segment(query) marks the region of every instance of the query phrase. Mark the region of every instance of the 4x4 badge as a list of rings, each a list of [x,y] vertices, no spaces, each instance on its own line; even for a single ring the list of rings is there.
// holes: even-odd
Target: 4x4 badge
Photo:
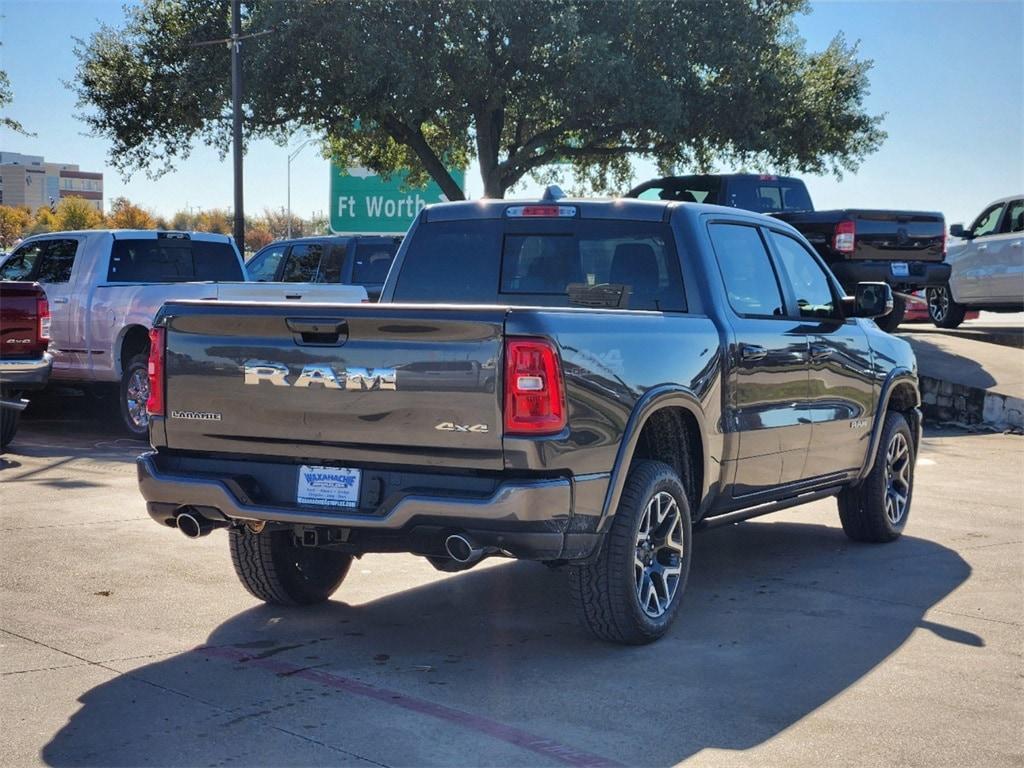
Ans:
[[[488,425],[484,424],[465,425],[457,424],[450,422],[442,422],[435,426],[435,429],[439,431],[470,433],[487,433],[489,430]]]

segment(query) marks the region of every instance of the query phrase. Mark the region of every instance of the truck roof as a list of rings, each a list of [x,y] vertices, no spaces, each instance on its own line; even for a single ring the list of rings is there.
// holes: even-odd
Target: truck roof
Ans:
[[[231,242],[232,238],[228,235],[204,232],[171,230],[141,229],[90,229],[88,230],[74,230],[39,233],[26,238],[23,242],[39,238],[49,238],[72,235],[78,237],[104,235],[111,235],[116,239],[142,239],[155,238],[161,234],[171,236],[186,236],[190,239],[211,242]]]
[[[534,206],[569,206],[577,208],[582,219],[616,219],[642,221],[657,221],[666,220],[672,210],[685,210],[691,215],[712,214],[768,222],[786,229],[793,229],[789,225],[773,217],[732,207],[700,203],[656,200],[643,200],[632,198],[612,198],[602,199],[559,197],[549,189],[542,198],[518,199],[489,199],[440,203],[426,206],[422,214],[426,222],[492,219],[503,219],[507,209]]]

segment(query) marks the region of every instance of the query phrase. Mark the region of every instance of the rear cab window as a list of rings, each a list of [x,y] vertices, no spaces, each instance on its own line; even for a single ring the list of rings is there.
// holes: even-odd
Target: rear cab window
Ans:
[[[400,269],[393,297],[394,302],[432,302],[497,304],[519,306],[581,306],[662,311],[686,311],[679,260],[669,225],[663,222],[567,218],[506,218],[498,219],[422,222],[414,231]]]
[[[126,238],[113,241],[107,281],[113,283],[138,282],[238,281],[245,280],[234,249],[230,243],[180,238],[166,238],[144,239]]]

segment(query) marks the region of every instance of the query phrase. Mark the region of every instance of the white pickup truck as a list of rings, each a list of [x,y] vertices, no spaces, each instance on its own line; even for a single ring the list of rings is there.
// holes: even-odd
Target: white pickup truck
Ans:
[[[90,230],[41,234],[25,240],[0,266],[0,280],[29,280],[43,284],[51,306],[51,349],[54,359],[52,380],[73,383],[120,383],[119,405],[124,425],[130,433],[144,439],[148,428],[146,404],[148,393],[147,360],[150,328],[157,312],[166,301],[180,299],[275,302],[359,303],[368,300],[364,287],[356,285],[247,282],[242,260],[231,238],[223,235],[149,230]]]

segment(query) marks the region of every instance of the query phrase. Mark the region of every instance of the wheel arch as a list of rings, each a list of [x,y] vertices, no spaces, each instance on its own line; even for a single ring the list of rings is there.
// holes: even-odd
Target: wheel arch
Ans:
[[[881,387],[878,406],[864,463],[858,477],[858,483],[864,480],[870,472],[880,445],[886,414],[891,410],[902,413],[908,420],[914,443],[915,456],[920,444],[922,426],[921,403],[918,378],[914,372],[906,368],[894,368],[887,376]]]
[[[142,324],[132,324],[124,327],[119,334],[115,348],[116,353],[115,368],[118,378],[123,377],[125,367],[134,356],[148,352],[149,346],[149,329]]]
[[[626,425],[609,482],[599,527],[602,532],[607,530],[618,506],[628,472],[635,458],[644,458],[660,460],[674,467],[688,487],[693,517],[699,517],[698,512],[708,495],[712,484],[713,452],[709,448],[703,407],[697,397],[687,388],[667,385],[649,390],[634,407]],[[679,449],[684,442],[690,466],[682,466],[684,453]],[[681,433],[672,427],[682,427],[685,431]]]

